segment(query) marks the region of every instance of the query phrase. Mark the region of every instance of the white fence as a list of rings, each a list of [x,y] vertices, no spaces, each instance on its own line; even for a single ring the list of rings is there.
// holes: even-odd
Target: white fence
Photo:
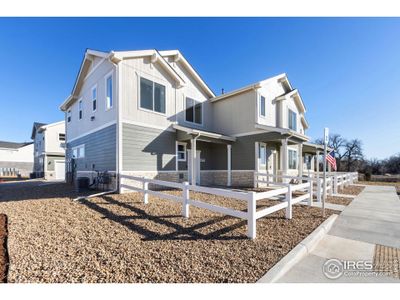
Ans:
[[[298,184],[280,184],[277,188],[264,192],[258,192],[236,191],[218,188],[214,188],[191,185],[188,182],[180,183],[164,181],[126,175],[120,177],[142,183],[142,188],[125,184],[121,185],[125,189],[140,192],[144,194],[144,203],[148,204],[148,195],[153,195],[157,197],[182,203],[182,215],[187,218],[189,217],[189,209],[190,205],[238,218],[243,219],[247,221],[247,236],[252,239],[256,238],[256,220],[282,209],[286,209],[286,219],[292,219],[292,206],[302,201],[308,201],[308,205],[312,205],[313,185],[312,181]],[[200,201],[192,198],[189,191],[204,193],[231,198],[243,201],[247,203],[247,211],[243,211],[216,205]],[[177,196],[158,191],[150,190],[149,184],[157,185],[182,190],[181,195]],[[283,201],[281,203],[268,207],[257,210],[257,201],[264,199],[268,199],[278,197]],[[300,191],[304,192],[304,194],[293,196],[293,192],[298,192]]]
[[[265,185],[268,187],[276,187],[281,185],[285,186],[286,185],[283,181],[289,181],[295,180],[300,183],[307,182],[313,182],[312,186],[314,187],[313,194],[318,202],[322,200],[323,186],[323,182],[322,173],[319,173],[319,177],[317,177],[317,173],[314,172],[302,177],[286,175],[278,175],[270,174],[267,172],[254,172],[254,186],[258,187],[260,183]],[[343,188],[351,184],[352,184],[358,180],[358,173],[356,172],[347,173],[341,172],[333,172],[327,173],[326,182],[326,190],[328,195],[338,194],[340,188]]]

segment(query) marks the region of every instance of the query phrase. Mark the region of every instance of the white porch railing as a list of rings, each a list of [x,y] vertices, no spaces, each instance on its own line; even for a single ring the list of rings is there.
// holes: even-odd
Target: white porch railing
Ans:
[[[171,182],[132,176],[128,175],[121,175],[121,179],[126,179],[141,183],[139,187],[126,184],[121,184],[122,188],[143,193],[143,200],[146,205],[148,202],[148,194],[153,195],[165,199],[175,201],[182,204],[182,216],[189,218],[189,209],[190,205],[238,218],[243,219],[247,221],[247,236],[252,239],[256,238],[256,220],[282,209],[286,209],[286,219],[292,219],[292,206],[302,201],[307,201],[309,205],[312,205],[313,186],[312,181],[306,183],[294,184],[281,184],[276,188],[272,190],[264,192],[258,192],[236,191],[219,188],[206,187],[191,185],[187,182],[181,183]],[[209,194],[241,200],[247,203],[247,211],[237,210],[204,202],[191,198],[190,191]],[[149,184],[157,185],[182,190],[180,197],[159,191],[149,190]],[[265,208],[257,209],[257,201],[271,198],[280,196],[282,201],[281,203]],[[292,193],[298,191],[303,191],[304,194],[294,197]]]

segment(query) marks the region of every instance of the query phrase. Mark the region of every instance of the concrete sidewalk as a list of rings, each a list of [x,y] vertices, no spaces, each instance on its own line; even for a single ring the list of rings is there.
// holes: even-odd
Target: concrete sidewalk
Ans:
[[[362,193],[355,198],[352,202],[339,216],[328,233],[310,253],[281,278],[277,282],[400,282],[400,279],[384,275],[378,276],[361,276],[367,274],[349,276],[345,274],[336,279],[329,279],[323,272],[323,267],[326,261],[333,258],[341,260],[360,260],[372,262],[373,260],[376,244],[392,247],[400,248],[400,200],[394,187],[384,186],[367,186]]]

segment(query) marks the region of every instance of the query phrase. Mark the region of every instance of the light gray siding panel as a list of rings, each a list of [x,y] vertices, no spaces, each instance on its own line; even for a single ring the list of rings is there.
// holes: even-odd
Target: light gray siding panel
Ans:
[[[115,124],[68,143],[67,146],[67,157],[71,159],[72,153],[72,148],[84,144],[85,146],[85,157],[77,159],[77,171],[89,171],[93,170],[106,171],[116,171],[116,126]]]
[[[251,136],[239,137],[236,141],[232,146],[232,170],[254,170],[255,166],[255,142],[260,140],[256,134]]]
[[[176,169],[175,156],[175,150],[176,132],[166,131],[138,126],[126,123],[123,123],[123,171],[172,171]]]

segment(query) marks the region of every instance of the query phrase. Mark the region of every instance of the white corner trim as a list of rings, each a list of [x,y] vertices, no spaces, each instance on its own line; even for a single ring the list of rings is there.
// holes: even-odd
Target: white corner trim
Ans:
[[[86,132],[86,133],[79,135],[71,139],[66,139],[66,143],[69,143],[76,140],[93,133],[108,127],[112,125],[116,124],[116,121],[113,121],[106,123],[98,127]]]

